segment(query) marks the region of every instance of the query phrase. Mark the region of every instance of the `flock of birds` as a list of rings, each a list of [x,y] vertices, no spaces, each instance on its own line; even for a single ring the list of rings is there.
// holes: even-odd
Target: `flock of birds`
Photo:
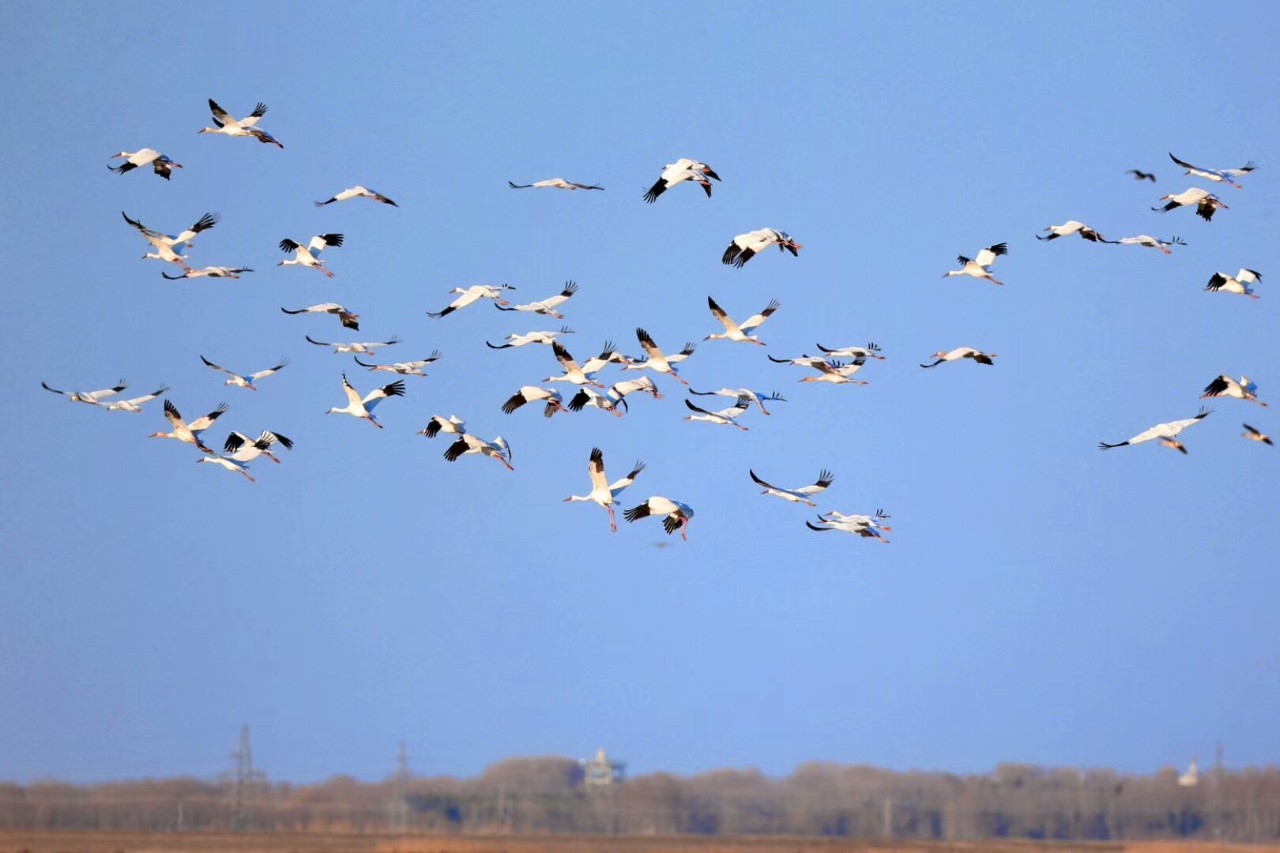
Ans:
[[[621,418],[630,408],[627,398],[637,393],[663,399],[654,375],[667,376],[694,396],[720,396],[733,402],[723,409],[705,408],[686,397],[687,420],[748,430],[739,420],[754,406],[767,416],[766,403],[786,400],[781,394],[740,387],[695,391],[680,373],[681,364],[695,352],[695,343],[669,353],[642,327],[635,331],[643,356],[624,355],[611,342],[585,361],[576,361],[560,339],[574,331],[564,324],[557,329],[508,334],[502,343],[484,342],[494,351],[540,344],[549,348],[560,370],[537,383],[521,386],[500,407],[509,416],[528,404],[542,403],[544,417],[593,407]],[[277,447],[293,448],[293,440],[274,431],[262,429],[257,436],[231,431],[218,451],[204,443],[203,434],[228,410],[225,404],[189,422],[167,398],[162,409],[171,429],[150,434],[190,444],[202,453],[198,460],[254,480],[248,465],[262,456],[278,464]],[[189,266],[187,253],[197,235],[217,225],[219,217],[209,212],[178,234],[164,234],[121,212],[124,219],[152,248],[143,258],[160,260],[182,270],[170,280],[205,277],[237,278],[254,270],[246,266]],[[512,305],[510,284],[455,287],[453,302],[427,315],[437,320],[486,300],[503,312],[520,312],[564,320],[563,310],[579,288],[570,280],[557,292],[538,301]],[[867,384],[855,376],[871,361],[885,359],[875,342],[864,346],[818,347],[822,355],[768,360],[815,371],[800,382]],[[419,434],[431,440],[443,433],[453,438],[442,455],[451,462],[471,453],[490,457],[513,471],[511,445],[500,435],[488,441],[470,432],[462,418],[434,414]],[[615,504],[647,466],[637,461],[623,478],[609,482],[602,449],[595,447],[588,456],[589,491],[564,501],[595,503],[607,512],[612,532],[617,530]],[[373,372],[419,377],[441,356],[437,350],[424,359],[383,363],[359,359],[400,342],[398,338],[368,342],[326,342],[307,336],[308,343],[353,355],[357,364]],[[763,228],[734,236],[722,254],[722,263],[739,269],[770,246],[796,257],[803,246],[783,230]],[[708,164],[684,157],[666,165],[642,199],[651,205],[680,184],[699,185],[708,199],[720,177]],[[723,330],[704,339],[763,346],[760,329],[782,305],[776,298],[756,313],[738,322],[709,295],[708,310]],[[346,414],[383,428],[374,413],[387,399],[406,395],[404,378],[362,392],[341,374],[346,405],[331,407],[325,414]],[[661,517],[665,531],[686,537],[694,511],[686,502],[655,494],[622,512],[627,522]],[[198,132],[253,139],[283,149],[284,145],[258,125],[268,108],[260,101],[249,115],[236,119],[210,98],[212,125]],[[326,249],[342,247],[346,235],[336,232],[311,236],[306,242],[284,237],[278,247],[289,256],[277,265],[308,267],[333,278],[323,259]],[[888,515],[879,508],[872,514],[821,513],[806,527],[821,532],[836,530],[885,542]],[[137,412],[170,389],[163,385],[149,394],[122,400],[123,383],[89,392],[59,390],[41,382],[43,387],[77,402],[112,411]],[[1089,242],[1152,247],[1166,254],[1184,241],[1141,235],[1111,241],[1083,222],[1072,220],[1045,228],[1045,242],[1075,234]],[[1154,440],[1186,454],[1178,435],[1211,413],[1203,407],[1194,417],[1162,423],[1118,443],[1099,443],[1102,450]],[[814,482],[795,487],[774,486],[749,468],[749,478],[768,495],[810,507],[835,479],[824,469]],[[991,269],[1009,251],[1006,242],[983,247],[973,258],[957,256],[959,268],[944,272],[944,277],[967,276],[1001,286]],[[1181,193],[1165,195],[1152,210],[1167,212],[1189,205],[1207,222],[1226,205],[1210,191],[1194,186]],[[148,165],[166,181],[181,164],[153,148],[114,154],[126,162],[109,168],[120,175]],[[199,354],[205,366],[225,376],[224,385],[257,391],[260,383],[289,366],[288,358],[255,372],[235,372]],[[1252,287],[1262,279],[1257,271],[1242,268],[1236,275],[1215,272],[1205,290],[1258,298]],[[1256,384],[1243,375],[1237,381],[1224,373],[1205,386],[1203,397],[1231,397],[1259,404]],[[1208,170],[1169,156],[1191,176],[1237,188],[1254,166]],[[289,315],[332,314],[345,329],[359,330],[360,314],[331,302],[280,310]],[[936,352],[922,369],[964,360],[991,366],[997,354],[963,346]],[[397,208],[395,200],[359,184],[314,204],[320,207],[361,197]],[[554,178],[509,187],[601,191],[605,187]],[[600,374],[609,367],[639,376],[603,383]],[[1271,445],[1269,436],[1246,424],[1244,437]],[[1154,173],[1129,170],[1136,180],[1156,180]],[[553,386],[572,385],[572,394]]]

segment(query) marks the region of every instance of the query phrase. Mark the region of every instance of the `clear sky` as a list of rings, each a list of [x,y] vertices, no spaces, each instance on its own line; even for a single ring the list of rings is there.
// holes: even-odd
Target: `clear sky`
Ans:
[[[404,738],[417,772],[470,775],[509,755],[587,756],[603,745],[636,773],[752,766],[780,776],[807,759],[980,773],[1004,760],[1149,772],[1224,748],[1231,767],[1278,761],[1280,449],[1240,439],[1242,421],[1280,436],[1276,262],[1280,8],[1270,3],[980,4],[572,3],[214,4],[167,7],[14,2],[0,36],[7,163],[3,255],[7,315],[0,546],[0,778],[88,780],[223,772],[241,724],[251,725],[257,763],[275,779],[383,778]],[[746,385],[788,397],[733,429],[688,421],[677,382],[658,375],[664,400],[636,399],[626,417],[500,411],[510,393],[557,370],[546,347],[490,351],[483,341],[561,323],[478,304],[436,321],[454,286],[509,282],[522,302],[550,296],[569,279],[582,288],[565,308],[569,351],[583,359],[608,339],[634,355],[641,325],[668,351],[701,342],[682,370],[695,388]],[[139,415],[70,404],[39,386],[91,390],[124,377],[138,395],[160,386],[188,418],[228,403],[207,439],[271,428],[297,442],[281,465],[255,461],[256,484],[197,461],[197,450],[146,436],[167,428],[158,400]],[[603,509],[561,500],[588,491],[587,456],[596,445],[616,477],[636,458],[649,464],[620,505],[664,494],[696,508],[687,543],[648,520],[610,533]],[[385,361],[444,355],[377,412],[386,429],[323,411],[343,404],[342,370],[364,391],[389,380],[303,340],[401,340]],[[190,262],[254,267],[243,279],[167,282],[120,212],[171,232],[214,210],[223,220],[195,241]],[[747,472],[797,487],[828,467],[836,476],[817,509],[892,515],[891,544],[805,529],[815,511],[760,494]],[[1221,372],[1255,378],[1270,409],[1227,398],[1184,436],[1188,456],[1151,443],[1101,453],[1096,447],[1196,413],[1202,388]],[[1168,152],[1202,166],[1260,165],[1209,224],[1185,210],[1151,212],[1159,196],[1206,184],[1171,164]],[[874,340],[887,357],[860,372],[868,386],[800,385],[803,370],[766,361]],[[479,456],[444,462],[445,440],[416,435],[433,413],[512,442],[515,473]],[[203,134],[210,96],[237,116],[267,102],[263,124],[286,148]],[[770,250],[737,271],[719,261],[734,234],[778,227],[805,245],[797,258]],[[706,161],[722,176],[712,199],[684,184],[647,206],[640,196],[680,156]],[[780,299],[758,347],[713,340],[707,295],[740,319]],[[1033,236],[1072,218],[1117,237],[1184,237],[1174,253]],[[333,232],[347,241],[323,256],[336,278],[277,264],[279,240]],[[110,153],[153,146],[185,165],[171,178],[107,172]],[[996,285],[941,275],[984,246],[1004,241]],[[199,356],[245,372],[292,360],[256,393],[226,386]],[[1260,270],[1259,301],[1202,290],[1212,273]],[[329,300],[361,313],[361,331],[279,311]],[[934,351],[965,345],[999,354],[995,365],[917,366]],[[311,205],[359,182],[400,202]],[[552,176],[605,185],[604,193],[507,188]],[[1130,167],[1157,173],[1155,185],[1123,174]]]

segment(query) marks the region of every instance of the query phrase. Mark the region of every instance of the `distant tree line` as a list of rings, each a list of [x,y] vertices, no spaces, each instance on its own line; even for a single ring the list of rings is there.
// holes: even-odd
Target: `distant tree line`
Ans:
[[[338,775],[320,784],[298,785],[256,779],[233,795],[234,782],[183,778],[76,785],[47,780],[26,785],[0,783],[0,827],[153,831],[218,831],[472,833],[561,833],[693,835],[777,835],[950,840],[1005,838],[1080,840],[1198,839],[1256,843],[1280,841],[1280,768],[1209,771],[1192,786],[1180,784],[1177,771],[1169,768],[1152,775],[1123,775],[1105,770],[1052,769],[1007,763],[986,774],[962,775],[927,772],[896,772],[870,767],[814,763],[802,765],[784,779],[769,778],[754,770],[722,770],[685,777],[656,772],[607,787],[585,787],[579,762],[555,756],[502,760],[474,779],[403,777],[372,783]]]

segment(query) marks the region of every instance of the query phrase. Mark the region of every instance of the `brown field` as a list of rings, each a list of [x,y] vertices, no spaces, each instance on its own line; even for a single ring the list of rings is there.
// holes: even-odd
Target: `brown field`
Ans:
[[[1007,840],[940,842],[824,839],[820,838],[729,838],[562,836],[397,836],[321,834],[148,833],[88,831],[8,831],[0,831],[0,853],[1265,853],[1280,853],[1280,846],[1250,846],[1202,842],[1042,842]]]

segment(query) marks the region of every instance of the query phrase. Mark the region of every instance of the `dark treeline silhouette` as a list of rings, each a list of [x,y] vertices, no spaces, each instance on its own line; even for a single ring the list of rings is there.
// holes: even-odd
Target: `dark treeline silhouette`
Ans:
[[[1153,775],[1123,775],[1105,770],[1052,769],[1007,763],[986,774],[960,775],[931,772],[896,772],[871,767],[813,763],[802,765],[784,779],[769,778],[754,770],[722,770],[685,777],[653,772],[610,786],[586,786],[579,762],[557,757],[504,759],[474,779],[403,777],[372,783],[339,775],[319,784],[299,785],[257,779],[233,794],[235,782],[183,778],[76,785],[47,780],[26,785],[0,783],[0,828],[160,831],[404,832],[411,833],[567,833],[692,835],[777,835],[956,840],[991,838],[1098,840],[1178,838],[1270,843],[1280,840],[1280,768],[1203,772],[1191,786],[1170,767]]]

